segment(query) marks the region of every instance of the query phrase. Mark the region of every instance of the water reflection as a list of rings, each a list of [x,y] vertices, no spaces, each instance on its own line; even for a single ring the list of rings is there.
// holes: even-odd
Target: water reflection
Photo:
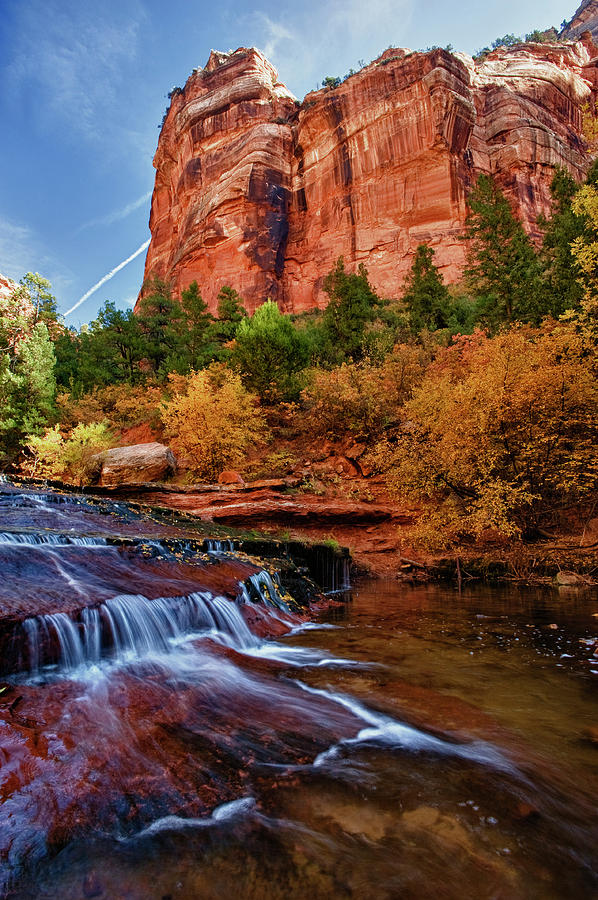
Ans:
[[[247,898],[406,897],[554,898],[597,894],[595,798],[598,772],[595,645],[597,597],[539,591],[472,589],[459,595],[447,588],[369,581],[355,585],[351,602],[328,611],[319,623],[303,623],[276,604],[255,605],[255,618],[243,618],[233,600],[205,592],[188,608],[163,599],[162,581],[187,589],[205,568],[172,558],[157,561],[109,547],[50,542],[46,548],[28,547],[32,553],[58,553],[64,571],[77,574],[81,590],[97,592],[100,600],[65,637],[73,657],[70,667],[40,668],[36,678],[7,679],[0,694],[0,893],[17,898]],[[20,564],[27,585],[35,587],[35,569],[8,540],[4,548],[16,579]],[[110,584],[154,585],[155,610],[150,614],[147,597],[132,593],[114,600]],[[100,634],[101,609],[111,613],[112,652],[106,656]],[[237,571],[222,548],[206,571]],[[40,595],[51,601],[66,586],[39,585]],[[256,623],[269,623],[277,639],[258,637]],[[30,639],[39,641],[44,619],[32,620]]]

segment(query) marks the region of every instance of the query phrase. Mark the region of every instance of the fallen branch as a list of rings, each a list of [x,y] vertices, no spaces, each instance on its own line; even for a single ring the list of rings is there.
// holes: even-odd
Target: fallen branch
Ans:
[[[401,563],[406,563],[418,568],[426,570],[430,568],[435,568],[434,566],[421,563],[417,561],[401,556],[400,555],[399,559]]]

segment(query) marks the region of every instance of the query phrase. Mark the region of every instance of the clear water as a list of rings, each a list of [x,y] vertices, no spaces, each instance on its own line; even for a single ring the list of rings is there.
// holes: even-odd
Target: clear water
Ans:
[[[352,600],[323,614],[319,622],[301,623],[276,606],[262,605],[260,614],[278,638],[264,639],[221,597],[214,608],[222,613],[200,629],[192,616],[187,629],[178,610],[174,628],[171,605],[144,618],[142,601],[104,601],[121,622],[119,634],[134,626],[144,640],[125,639],[105,658],[94,643],[98,618],[91,612],[74,635],[64,634],[73,661],[0,684],[0,895],[17,898],[418,898],[553,898],[598,896],[598,743],[597,665],[598,595],[483,587],[458,594],[450,588],[365,580],[354,586]],[[83,546],[67,550],[73,572],[80,552],[85,572],[106,564],[106,551]],[[140,560],[126,557],[133,573]]]

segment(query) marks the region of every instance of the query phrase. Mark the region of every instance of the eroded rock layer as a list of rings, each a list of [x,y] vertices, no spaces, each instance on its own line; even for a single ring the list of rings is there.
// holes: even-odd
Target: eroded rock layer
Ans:
[[[398,296],[417,244],[427,242],[436,250],[436,261],[448,282],[459,278],[464,260],[463,232],[467,193],[480,173],[491,173],[500,180],[529,232],[536,236],[538,216],[549,212],[549,185],[556,166],[563,166],[582,179],[590,162],[581,134],[584,105],[596,97],[598,51],[587,35],[578,43],[530,44],[495,51],[481,61],[439,49],[422,54],[394,48],[335,88],[310,93],[300,104],[278,80],[277,72],[258,50],[242,48],[230,54],[212,53],[205,69],[194,71],[182,91],[175,92],[163,126],[154,162],[157,172],[150,219],[152,238],[147,254],[145,275],[170,279],[177,293],[195,279],[213,312],[218,291],[225,283],[240,291],[250,311],[270,296],[285,310],[297,312],[327,303],[321,281],[342,253],[350,270],[363,261],[376,288],[384,296]]]
[[[572,40],[577,40],[586,32],[590,32],[594,42],[598,39],[598,0],[583,0],[570,22],[566,23],[561,33],[562,37]]]

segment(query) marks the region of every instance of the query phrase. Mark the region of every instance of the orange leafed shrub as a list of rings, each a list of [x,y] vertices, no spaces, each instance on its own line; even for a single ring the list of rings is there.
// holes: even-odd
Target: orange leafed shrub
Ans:
[[[88,424],[106,421],[114,428],[128,428],[144,424],[156,429],[160,422],[160,404],[163,398],[163,389],[152,385],[134,386],[127,383],[123,383],[96,388],[76,400],[66,393],[59,394],[56,400],[61,422],[66,425]]]
[[[542,331],[525,328],[514,329],[491,339],[479,333],[440,353],[403,409],[402,424],[393,440],[381,441],[374,455],[395,493],[426,501],[426,510],[419,535],[427,545],[455,545],[464,540],[480,537],[487,529],[512,537],[546,525],[565,507],[577,504],[598,490],[598,388],[591,366],[592,356],[575,329],[552,323]]]
[[[249,448],[267,437],[267,430],[264,418],[257,404],[257,398],[244,388],[239,376],[222,365],[214,364],[207,369],[194,373],[183,383],[180,379],[171,381],[178,388],[184,387],[184,393],[176,393],[162,406],[162,418],[173,450],[188,466],[191,472],[200,478],[215,480],[222,469],[238,467],[243,461]]]
[[[306,424],[309,431],[335,438],[349,434],[364,438],[376,437],[384,428],[397,422],[401,406],[410,395],[414,387],[421,378],[427,361],[427,354],[420,348],[399,344],[380,366],[367,361],[356,363],[345,363],[331,370],[316,369],[311,372],[310,385],[303,393],[303,401],[306,411]]]

